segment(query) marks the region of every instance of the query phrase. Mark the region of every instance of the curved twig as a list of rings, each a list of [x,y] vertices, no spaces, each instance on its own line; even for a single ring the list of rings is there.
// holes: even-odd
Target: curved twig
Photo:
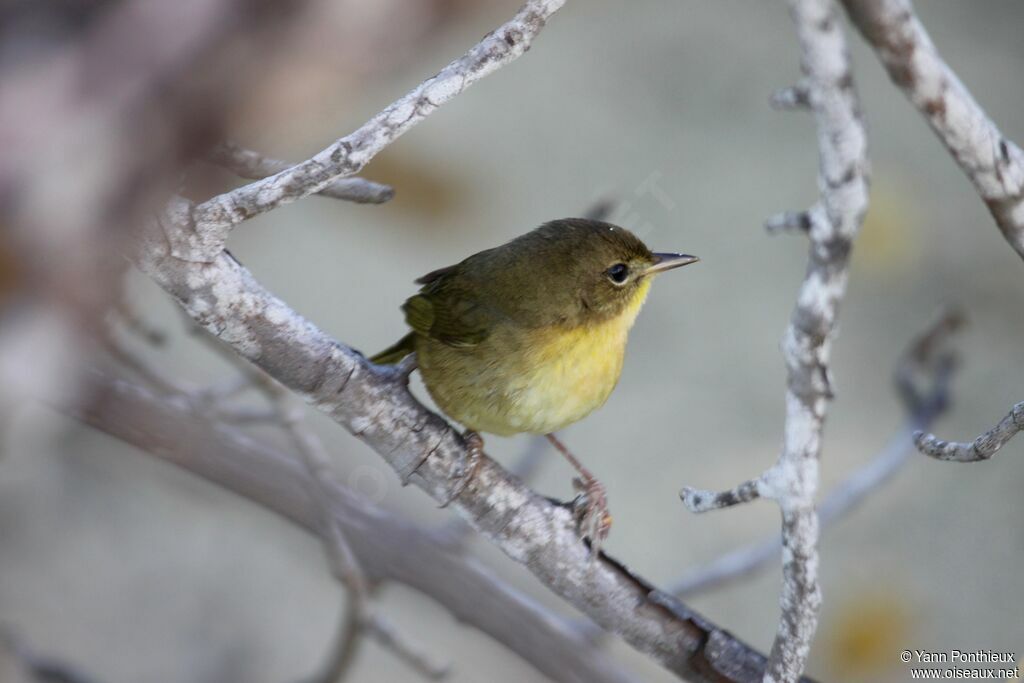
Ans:
[[[971,442],[950,442],[939,439],[932,434],[919,431],[914,433],[914,443],[919,451],[937,460],[961,462],[974,462],[986,460],[994,456],[999,449],[1020,431],[1024,431],[1024,401],[1015,405],[1003,419],[994,427],[981,435]]]

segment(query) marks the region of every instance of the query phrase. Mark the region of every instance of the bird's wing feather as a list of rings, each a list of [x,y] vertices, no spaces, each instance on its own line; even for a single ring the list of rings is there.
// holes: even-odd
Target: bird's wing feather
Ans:
[[[416,281],[424,285],[420,292],[406,301],[403,307],[407,324],[420,335],[426,336],[456,348],[474,346],[486,339],[498,313],[482,304],[472,288],[458,278],[454,266],[433,271]]]

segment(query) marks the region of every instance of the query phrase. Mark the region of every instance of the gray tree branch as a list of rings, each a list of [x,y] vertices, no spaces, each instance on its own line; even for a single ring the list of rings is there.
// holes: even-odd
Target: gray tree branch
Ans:
[[[925,118],[984,200],[1006,240],[1020,256],[1024,259],[1024,152],[1002,133],[943,59],[915,14],[910,0],[841,0],[850,17],[865,38],[874,48],[896,86],[900,88]]]
[[[468,52],[389,106],[357,130],[337,141],[311,158],[269,177],[212,198],[196,207],[193,221],[204,227],[199,256],[208,259],[219,253],[230,229],[244,220],[318,192],[337,179],[356,174],[380,151],[425,118],[444,103],[461,93],[475,82],[514,60],[526,52],[551,15],[564,4],[565,0],[528,0],[511,20],[488,35]]]
[[[295,164],[285,161],[266,157],[252,150],[246,149],[229,142],[223,142],[208,153],[207,160],[230,171],[242,178],[260,180],[292,168]],[[392,187],[360,178],[340,178],[331,182],[317,193],[322,196],[364,204],[380,204],[391,200],[395,195]]]
[[[715,509],[761,497],[776,500],[782,513],[783,577],[780,620],[764,681],[769,682],[796,681],[804,669],[816,628],[821,598],[817,572],[818,519],[815,507],[823,423],[832,391],[828,368],[831,344],[836,332],[838,307],[846,288],[850,250],[868,204],[867,141],[845,39],[831,0],[789,0],[800,46],[801,83],[775,102],[789,108],[808,105],[816,118],[818,135],[820,202],[803,214],[791,212],[767,221],[770,233],[798,226],[810,239],[808,266],[782,346],[787,372],[786,414],[783,449],[776,463],[760,476],[722,494],[685,488],[681,496],[691,510]]]
[[[914,443],[919,451],[938,460],[961,462],[973,462],[986,460],[994,456],[998,450],[1020,431],[1024,431],[1024,401],[1015,405],[1005,417],[994,427],[981,435],[971,442],[949,442],[939,439],[932,434],[918,431],[913,434]]]

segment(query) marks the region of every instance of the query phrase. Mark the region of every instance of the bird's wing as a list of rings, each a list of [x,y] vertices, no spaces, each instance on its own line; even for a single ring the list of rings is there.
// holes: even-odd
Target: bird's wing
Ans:
[[[494,310],[481,302],[472,287],[459,280],[454,266],[434,271],[417,280],[423,287],[419,293],[406,301],[403,307],[407,324],[420,335],[426,336],[456,348],[471,347],[481,343],[487,336],[498,316]]]

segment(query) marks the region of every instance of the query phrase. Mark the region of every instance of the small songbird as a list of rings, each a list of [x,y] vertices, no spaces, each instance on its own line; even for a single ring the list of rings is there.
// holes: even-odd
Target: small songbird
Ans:
[[[520,433],[544,434],[581,475],[576,487],[583,493],[578,520],[584,533],[596,545],[607,535],[610,524],[604,488],[553,434],[584,417],[605,403],[620,377],[628,333],[644,302],[655,274],[699,261],[692,255],[653,252],[629,230],[601,221],[571,218],[551,221],[503,245],[474,254],[456,265],[436,270],[416,280],[423,288],[404,303],[405,320],[413,331],[370,360],[392,365],[414,351],[424,384],[435,402],[449,417],[464,425],[471,458],[478,460],[483,444],[479,431],[504,436]],[[472,466],[453,495],[460,494],[472,476]]]

